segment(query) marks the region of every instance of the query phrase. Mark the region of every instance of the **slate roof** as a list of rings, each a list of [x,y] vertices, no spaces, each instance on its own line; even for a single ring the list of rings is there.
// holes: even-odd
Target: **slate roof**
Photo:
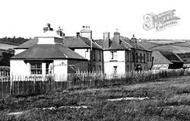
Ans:
[[[179,62],[183,63],[183,60],[176,54],[172,52],[168,51],[161,51],[159,52],[163,55],[169,60],[173,63],[175,62]]]
[[[154,56],[153,64],[171,64],[173,63],[169,60],[163,55],[158,51],[153,51],[152,54],[153,58]]]
[[[63,44],[66,46],[70,48],[91,48],[91,40],[90,40],[87,38],[79,36],[77,37],[66,36],[63,40]],[[102,49],[101,46],[100,46],[96,43],[92,41],[92,48],[97,49]]]
[[[16,55],[11,58],[12,59],[16,59],[33,60],[42,60],[47,59],[45,60],[50,59],[72,59],[83,60],[87,60],[81,56],[77,53],[66,47],[61,44],[37,44],[23,52]]]
[[[143,50],[150,51],[142,45],[140,41],[139,43],[137,39],[137,43],[135,42],[131,39],[125,37],[121,37],[123,41],[124,41],[131,45],[132,47],[131,48]]]
[[[113,37],[110,41],[109,39],[110,43],[110,47],[108,46],[108,42],[105,42],[109,40],[105,40],[99,39],[100,40],[95,40],[96,43],[103,47],[104,50],[130,50],[131,48],[143,50],[149,51],[149,50],[145,48],[142,44],[138,42],[139,43],[136,43],[130,39],[122,36],[120,36],[120,42],[121,40],[120,44],[117,42],[115,41],[117,41],[115,37]]]
[[[33,39],[29,40],[17,47],[14,48],[16,49],[27,49],[37,44],[38,40],[36,37],[35,39]]]

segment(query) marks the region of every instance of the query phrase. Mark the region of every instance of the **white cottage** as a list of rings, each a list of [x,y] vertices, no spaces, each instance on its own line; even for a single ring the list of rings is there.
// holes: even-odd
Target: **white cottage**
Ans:
[[[86,59],[77,53],[66,47],[62,44],[62,38],[52,31],[46,31],[43,36],[36,37],[35,42],[37,38],[37,44],[36,44],[31,47],[27,49],[26,48],[18,49],[17,54],[11,58],[10,63],[10,73],[12,77],[24,77],[22,78],[33,76],[41,76],[42,78],[49,74],[54,75],[55,79],[55,81],[65,81],[68,79],[68,75],[69,73],[73,73],[78,70],[82,71],[86,71],[87,69],[87,59]]]

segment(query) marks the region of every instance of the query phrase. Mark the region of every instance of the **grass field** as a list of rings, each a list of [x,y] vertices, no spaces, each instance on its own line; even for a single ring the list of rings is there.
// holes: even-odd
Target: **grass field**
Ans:
[[[136,84],[125,86],[115,86],[109,88],[87,89],[72,89],[63,91],[59,90],[49,93],[45,95],[41,95],[28,97],[8,97],[3,100],[0,100],[0,120],[5,121],[59,121],[190,121],[190,76],[183,76],[179,77],[162,79],[157,81],[144,83]]]

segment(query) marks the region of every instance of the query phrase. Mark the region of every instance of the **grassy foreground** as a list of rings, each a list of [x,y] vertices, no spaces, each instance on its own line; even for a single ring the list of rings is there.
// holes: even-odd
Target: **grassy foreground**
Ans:
[[[41,95],[28,97],[7,97],[6,99],[0,100],[0,121],[190,121],[190,76],[180,76],[182,77],[169,78],[160,80],[156,82],[150,82],[125,86],[120,86],[108,88],[90,89],[71,89],[69,90],[52,92],[45,95]],[[119,100],[113,101],[107,100],[110,99],[126,98],[127,97],[131,97],[146,98],[143,100]]]

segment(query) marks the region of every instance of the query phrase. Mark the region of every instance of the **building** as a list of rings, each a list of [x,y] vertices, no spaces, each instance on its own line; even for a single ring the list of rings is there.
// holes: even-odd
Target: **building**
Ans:
[[[62,36],[61,39],[59,35],[59,39],[54,40],[58,43],[62,43],[65,46],[69,48],[80,55],[88,60],[88,68],[87,66],[88,72],[103,72],[103,51],[101,47],[102,46],[100,46],[92,40],[92,30],[87,26],[83,26],[83,27],[81,31],[76,33],[76,36]],[[26,50],[31,47],[36,45],[38,42],[38,38],[34,38],[26,42],[15,48],[15,53],[17,54]],[[64,33],[63,35],[65,35]],[[56,36],[58,36],[57,34]]]
[[[168,69],[178,69],[183,68],[184,61],[175,53],[168,51],[160,51],[160,53],[164,56],[170,61],[173,63],[171,65],[170,63]]]
[[[138,70],[136,71],[145,70],[150,70],[152,65],[152,60],[151,51],[148,50],[143,47],[134,36],[130,39],[122,36],[121,37],[119,32],[114,32],[114,35],[112,39],[110,38],[110,34],[111,33],[107,32],[103,34],[103,40],[96,40],[97,43],[102,46],[103,50],[104,66],[104,73],[107,75],[114,76],[123,75],[131,71],[133,71]]]
[[[79,32],[76,33],[76,36],[65,36],[63,39],[63,44],[74,51],[75,52],[79,54],[85,58],[89,61],[88,64],[88,71],[91,72],[98,72],[102,73],[104,71],[103,68],[103,50],[101,46],[94,42],[94,40],[92,40],[92,31],[88,28],[90,27],[83,27],[83,29]]]
[[[174,64],[169,60],[159,51],[153,51],[152,54],[153,59],[153,63],[152,70],[155,71],[165,70],[169,69],[169,65],[172,64]]]
[[[54,31],[46,31],[48,32],[44,32],[42,36],[39,36],[35,38],[34,42],[31,42],[32,40],[26,43],[31,43],[33,44],[29,46],[31,47],[26,47],[27,44],[25,43],[19,47],[17,49],[16,47],[17,54],[11,58],[10,63],[10,73],[12,77],[20,77],[24,78],[33,76],[37,76],[43,78],[47,75],[53,75],[55,79],[55,81],[64,81],[68,80],[68,74],[73,73],[74,73],[78,70],[83,71],[87,71],[87,59],[86,59],[77,53],[70,49],[66,47],[62,44],[62,37],[58,36]]]

